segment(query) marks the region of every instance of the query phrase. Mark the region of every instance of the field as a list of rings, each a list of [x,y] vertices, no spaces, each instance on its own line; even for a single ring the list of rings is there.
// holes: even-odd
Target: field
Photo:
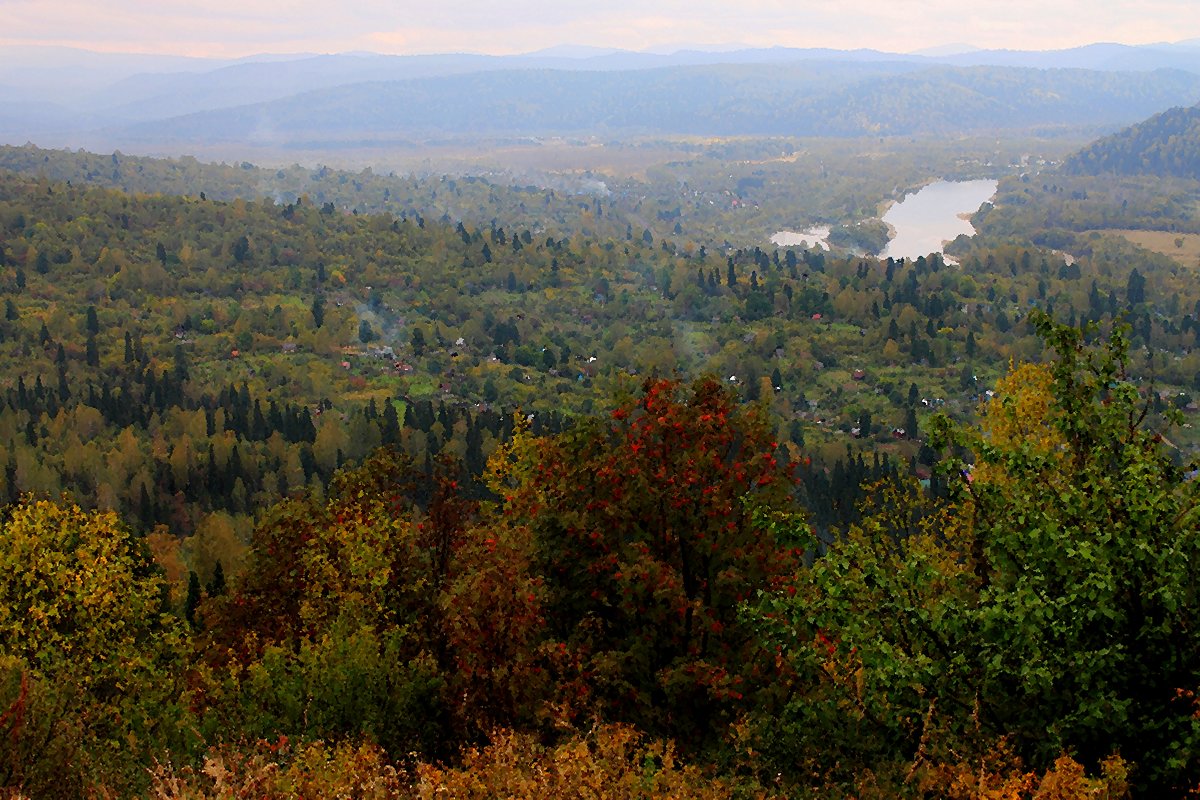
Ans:
[[[1138,246],[1161,254],[1173,259],[1182,265],[1192,267],[1200,267],[1200,234],[1187,234],[1162,231],[1128,230],[1109,230],[1101,232],[1120,236]]]

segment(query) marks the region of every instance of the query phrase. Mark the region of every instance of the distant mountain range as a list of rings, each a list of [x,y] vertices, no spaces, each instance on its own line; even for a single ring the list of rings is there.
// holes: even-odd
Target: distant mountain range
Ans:
[[[1200,101],[1200,75],[1184,72],[1125,73],[980,67],[918,67],[905,63],[850,64],[806,61],[799,65],[730,65],[596,73],[549,70],[489,72],[402,81],[363,83],[317,90],[270,102],[205,112],[125,127],[122,134],[133,142],[244,142],[275,146],[330,145],[451,135],[508,136],[591,133],[596,135],[647,134],[840,136],[953,134],[1121,124],[1173,104]]]
[[[312,143],[334,146],[416,136],[450,136],[647,133],[833,135],[952,134],[996,130],[1112,129],[1174,105],[1191,105],[1200,100],[1200,46],[1194,43],[1147,46],[1103,44],[1050,52],[948,49],[945,55],[906,55],[867,50],[790,49],[686,50],[663,54],[571,47],[507,57],[463,54],[400,56],[365,54],[265,56],[229,61],[90,52],[60,48],[13,47],[0,50],[0,142],[70,146],[183,149],[202,142],[252,142],[288,147]]]

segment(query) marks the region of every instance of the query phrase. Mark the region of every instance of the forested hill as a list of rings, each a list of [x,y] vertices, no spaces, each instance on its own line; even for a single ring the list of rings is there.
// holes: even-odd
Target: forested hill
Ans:
[[[849,441],[906,462],[924,458],[918,432],[930,408],[969,416],[983,387],[1014,357],[1033,358],[1040,351],[1022,318],[1036,304],[1073,320],[1126,318],[1137,342],[1174,356],[1154,369],[1185,407],[1184,388],[1200,387],[1199,290],[1186,276],[1117,254],[1070,266],[1053,254],[1009,246],[966,251],[959,269],[946,269],[937,257],[881,262],[814,251],[708,248],[623,227],[619,236],[556,236],[521,228],[340,212],[330,204],[129,194],[0,173],[0,289],[5,301],[0,336],[0,455],[5,493],[70,491],[83,504],[116,508],[148,529],[163,523],[181,532],[250,524],[250,512],[278,494],[323,485],[339,465],[362,458],[374,443],[398,443],[418,461],[450,450],[477,471],[503,433],[507,411],[518,406],[540,420],[584,415],[611,393],[650,374],[719,375],[746,398],[771,405],[778,441],[806,451],[818,465],[845,458]]]
[[[51,150],[30,146],[0,146],[0,169],[51,180],[114,189],[127,193],[189,196],[221,201],[266,199],[282,203],[302,196],[317,205],[354,213],[385,213],[393,215],[480,223],[502,218],[507,224],[560,233],[578,228],[581,211],[599,209],[598,198],[537,187],[506,185],[477,176],[458,177],[440,176],[426,178],[376,173],[369,169],[358,171],[338,170],[322,166],[310,169],[296,165],[281,169],[267,169],[245,162],[230,164],[204,163],[192,157],[165,159],[127,155],[120,152],[100,154],[83,151]],[[600,220],[593,219],[591,228],[610,235],[617,230],[603,221],[607,208],[599,210]]]
[[[601,73],[541,70],[482,73],[404,81],[364,83],[314,91],[271,102],[192,114],[123,128],[119,136],[131,142],[242,142],[271,145],[332,147],[438,135],[541,135],[555,133],[672,133],[676,134],[842,136],[965,133],[973,131],[1071,129],[1125,124],[1168,106],[1193,103],[1200,99],[1200,75],[1181,71],[1126,72],[988,67],[936,67],[924,70],[907,63],[860,64],[804,62],[790,65],[728,65]]]
[[[756,140],[677,141],[669,145],[611,142],[595,148],[579,142],[564,149],[600,158],[593,171],[514,166],[475,174],[479,169],[463,162],[411,165],[412,175],[403,167],[353,170],[293,165],[264,168],[239,159],[231,163],[205,163],[194,158],[162,159],[107,152],[0,146],[0,169],[53,180],[103,187],[138,194],[173,194],[227,201],[237,198],[285,203],[296,198],[349,213],[378,213],[487,227],[495,223],[561,237],[581,232],[595,237],[624,239],[627,235],[677,238],[681,245],[753,247],[800,219],[829,224],[854,224],[874,214],[877,201],[897,199],[936,175],[965,179],[1000,176],[1019,167],[1025,144],[1004,145],[997,155],[994,137],[978,139],[967,159],[954,153],[955,146],[943,141],[801,139],[784,137]],[[890,158],[888,172],[863,167],[864,159]],[[542,158],[538,142],[520,145],[534,159]],[[637,164],[654,164],[648,172],[627,174]],[[1062,157],[1071,149],[1063,143],[1054,150]]]
[[[713,247],[624,225],[615,237],[590,230],[609,205],[587,204],[570,234],[399,213],[361,214],[307,197],[218,199],[94,188],[86,180],[132,183],[172,164],[73,154],[87,169],[78,183],[0,171],[0,779],[0,793],[31,797],[629,797],[824,797],[990,796],[1123,797],[1184,797],[1200,774],[1196,687],[1200,661],[1200,484],[1188,477],[1197,434],[1193,392],[1200,389],[1200,289],[1191,270],[1101,238],[1079,259],[985,235],[956,242],[957,266],[936,255],[896,261],[813,250]],[[993,393],[976,425],[956,425]]]
[[[1200,178],[1200,106],[1172,108],[1117,133],[1099,140],[1068,159],[1062,167],[1065,172],[1080,175],[1100,175],[1110,173],[1125,175],[1153,175],[1195,179]]]

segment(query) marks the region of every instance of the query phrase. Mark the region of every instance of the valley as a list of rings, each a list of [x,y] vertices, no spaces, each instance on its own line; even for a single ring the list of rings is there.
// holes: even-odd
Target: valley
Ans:
[[[1014,797],[1183,796],[1200,784],[1200,638],[1192,621],[1200,604],[1200,172],[1200,49],[1185,45],[914,55],[836,50],[428,56],[351,55],[210,60],[57,53],[80,68],[70,81],[30,56],[0,98],[17,110],[0,126],[0,400],[0,789],[19,796],[290,797]]]

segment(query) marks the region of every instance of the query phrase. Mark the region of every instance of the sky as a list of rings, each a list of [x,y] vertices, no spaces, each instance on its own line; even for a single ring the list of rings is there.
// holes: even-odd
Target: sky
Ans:
[[[561,0],[331,0],[0,0],[0,45],[63,45],[110,52],[135,52],[225,58],[271,53],[366,51],[397,54],[460,52],[507,54],[528,52],[566,44],[668,52],[686,46],[713,46],[870,48],[894,52],[909,52],[951,44],[967,44],[982,48],[1048,50],[1099,42],[1139,44],[1200,39],[1200,16],[1197,0],[952,0]]]

